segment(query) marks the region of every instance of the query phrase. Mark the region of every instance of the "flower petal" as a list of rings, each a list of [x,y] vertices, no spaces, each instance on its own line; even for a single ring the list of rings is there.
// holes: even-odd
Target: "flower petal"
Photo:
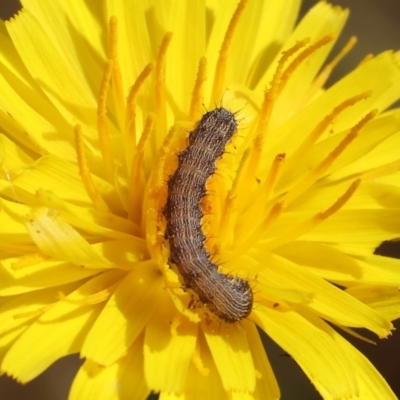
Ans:
[[[400,318],[400,293],[397,287],[388,287],[367,285],[356,285],[347,288],[346,292],[350,294],[364,303],[376,310],[387,319],[392,321],[396,319]]]
[[[277,253],[306,269],[316,276],[335,282],[344,284],[355,282],[366,284],[375,284],[396,286],[400,286],[400,261],[386,257],[374,256],[369,255],[370,259],[361,260],[347,255],[341,250],[341,246],[330,246],[326,244],[300,241],[296,241],[277,249]]]
[[[71,284],[42,290],[32,293],[28,293],[16,296],[11,296],[6,299],[2,299],[0,307],[2,333],[0,336],[0,366],[4,357],[9,349],[22,333],[38,318],[49,308],[57,297],[59,292],[69,293],[75,290],[81,283],[73,283]]]
[[[311,230],[305,233],[301,236],[301,240],[336,245],[338,236],[340,234],[341,242],[346,244],[353,243],[374,243],[376,248],[383,241],[393,237],[400,236],[400,226],[397,222],[400,217],[400,210],[378,209],[364,209],[354,210],[342,209]],[[289,231],[288,227],[295,227],[309,219],[309,214],[300,212],[283,213],[279,220],[268,233],[269,238],[283,235]],[[363,235],[358,234],[363,231]]]
[[[155,7],[155,21],[162,21],[165,32],[172,31],[173,37],[168,52],[166,71],[166,76],[167,88],[173,95],[175,104],[182,113],[189,113],[188,105],[190,104],[193,88],[200,59],[205,54],[206,26],[205,22],[206,16],[204,5],[204,0],[193,0],[189,2],[173,1],[165,3],[163,7]],[[166,9],[168,3],[168,11]]]
[[[238,329],[235,325],[219,324],[214,324],[207,326],[204,322],[203,329],[207,342],[226,391],[251,392],[255,391],[256,379],[254,364],[252,359],[247,336],[245,329]]]
[[[146,385],[143,372],[143,342],[140,338],[131,347],[127,355],[111,366],[105,367],[100,366],[89,360],[86,361],[80,369],[73,383],[69,396],[69,400],[76,399],[116,400],[128,400],[130,399],[145,400],[149,394],[149,390]]]
[[[333,6],[326,2],[318,2],[304,17],[297,26],[285,44],[255,88],[256,92],[261,95],[270,82],[276,69],[278,61],[281,57],[281,53],[291,48],[297,42],[309,37],[311,40],[311,44],[328,35],[334,35],[338,36],[343,28],[348,16],[348,10]],[[319,49],[308,58],[306,62],[300,64],[293,75],[291,76],[287,86],[279,99],[278,109],[274,111],[280,116],[279,120],[286,120],[293,115],[293,111],[298,108],[300,101],[318,72],[334,44],[336,40],[332,40],[331,42]],[[283,110],[285,103],[287,108],[285,113]]]
[[[335,337],[340,347],[344,349],[348,355],[350,365],[357,376],[359,390],[358,399],[379,399],[396,400],[397,396],[393,392],[385,380],[366,357],[353,346],[345,340],[342,336],[335,334]]]
[[[260,377],[257,375],[256,389],[253,395],[255,399],[264,400],[280,399],[280,392],[278,384],[269,361],[259,334],[255,325],[251,322],[247,321],[242,322],[244,328],[245,328],[255,368]]]
[[[25,256],[10,258],[0,261],[0,296],[7,296],[19,294],[62,285],[73,282],[98,274],[101,270],[81,268],[68,262],[49,260],[43,260],[43,256],[39,254],[30,254]]]
[[[45,156],[38,160],[33,164],[21,171],[18,171],[18,175],[13,178],[12,182],[19,199],[24,201],[27,205],[32,203],[32,196],[26,195],[25,191],[31,195],[36,193],[39,189],[56,193],[59,198],[73,204],[92,208],[93,204],[83,186],[79,175],[79,171],[77,166],[60,158],[51,156]],[[119,203],[118,197],[114,188],[104,180],[93,175],[94,182],[98,190],[111,206]],[[35,200],[32,204],[37,204]]]
[[[118,23],[118,40],[119,52],[124,55],[119,59],[124,86],[123,87],[126,91],[125,96],[127,96],[129,87],[136,79],[147,63],[155,58],[155,55],[160,44],[160,39],[153,44],[149,35],[150,32],[147,26],[146,15],[146,10],[148,16],[154,15],[155,10],[149,7],[148,2],[127,2],[120,0],[107,0],[105,3],[105,18],[107,23],[111,16],[116,16]],[[158,38],[166,31],[164,31],[157,36]]]
[[[99,252],[79,235],[79,233],[66,223],[55,213],[45,207],[33,209],[28,219],[25,224],[27,229],[30,234],[32,239],[38,247],[43,253],[56,259],[66,260],[78,265],[95,268],[109,268],[113,265]]]
[[[109,271],[89,281],[66,297],[74,302],[64,301],[59,301],[47,311],[22,334],[7,353],[1,367],[5,372],[23,382],[27,382],[42,372],[52,363],[63,356],[79,352],[82,344],[89,330],[96,319],[102,307],[102,303],[85,307],[75,302],[112,285],[121,275],[115,271]],[[51,327],[51,334],[48,333]]]
[[[160,400],[222,400],[227,399],[227,394],[223,388],[221,380],[208,347],[200,330],[198,338],[196,350],[191,363],[189,364],[188,375],[184,390],[181,394],[164,392],[160,393]]]
[[[96,123],[96,96],[90,86],[89,81],[101,82],[102,65],[94,63],[82,63],[78,55],[76,44],[70,32],[71,26],[60,6],[48,1],[33,1],[26,4],[24,8],[12,22],[6,24],[7,28],[12,40],[31,75],[37,80],[42,82],[42,89],[56,106],[59,112],[71,123],[76,123],[77,120],[88,127],[93,127]],[[85,3],[81,3],[79,9],[86,16],[88,25],[95,26],[92,22],[93,16],[89,8],[85,7]],[[90,51],[86,48],[79,51],[85,51],[85,59],[90,60]],[[93,68],[86,71],[81,67],[85,65]],[[88,79],[87,73],[92,73],[92,78]],[[84,47],[86,42],[79,41]],[[35,32],[34,37],[31,32]]]
[[[16,144],[12,141],[6,136],[0,133],[0,165],[2,166],[4,174],[4,179],[11,179],[7,174],[12,170],[32,163],[33,159]]]
[[[282,312],[261,306],[253,312],[256,323],[280,346],[293,357],[318,390],[324,399],[356,398],[359,392],[357,384],[356,372],[350,362],[351,355],[348,350],[339,345],[338,340],[339,335],[335,334],[334,330],[316,316],[309,313],[300,312],[300,308],[295,311]]]
[[[142,331],[151,318],[158,303],[165,297],[162,292],[162,281],[156,269],[152,266],[147,265],[140,267],[135,267],[122,281],[107,303],[88,334],[81,351],[83,356],[103,366],[109,366],[125,355],[131,345]],[[130,318],[131,315],[135,315],[134,319]]]
[[[372,94],[365,100],[359,102],[339,115],[331,129],[335,132],[341,132],[352,127],[360,120],[361,116],[374,109],[384,109],[395,101],[400,90],[400,69],[392,52],[385,52],[364,63],[330,88],[306,107],[294,115],[286,122],[273,131],[273,135],[268,135],[268,145],[264,151],[269,155],[262,159],[266,169],[270,167],[272,161],[276,155],[281,153],[292,154],[296,148],[324,117],[330,113],[333,109],[345,100],[370,90]],[[316,116],[320,116],[320,120],[316,120]]]
[[[190,322],[183,318],[179,320],[174,320],[175,309],[170,301],[163,301],[146,327],[144,350],[144,368],[147,385],[154,391],[169,392],[179,393],[182,392],[186,382],[189,364],[195,350],[197,335],[197,325]]]

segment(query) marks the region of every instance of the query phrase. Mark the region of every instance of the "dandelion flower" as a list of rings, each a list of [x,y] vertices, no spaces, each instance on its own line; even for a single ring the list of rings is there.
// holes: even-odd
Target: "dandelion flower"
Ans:
[[[400,53],[389,52],[365,58],[354,71],[328,89],[323,87],[331,71],[354,43],[353,38],[331,63],[324,64],[347,18],[348,11],[321,1],[294,27],[300,1],[270,2],[259,1],[155,2],[128,1],[84,2],[29,0],[19,14],[1,26],[1,206],[0,353],[1,371],[24,383],[34,378],[60,357],[78,352],[85,360],[73,384],[69,399],[144,399],[153,391],[163,399],[277,399],[281,394],[256,328],[263,330],[296,361],[325,399],[392,399],[396,397],[372,364],[340,335],[340,329],[361,338],[356,328],[364,328],[383,338],[390,334],[393,320],[400,316],[400,261],[372,254],[380,242],[400,236],[400,158],[400,113],[396,110],[384,111],[400,96]],[[229,282],[246,281],[252,289],[254,304],[249,316],[236,322],[221,320],[184,280],[171,262],[164,209],[168,194],[168,180],[178,166],[177,156],[187,145],[187,139],[206,111],[220,107],[230,110],[240,125],[207,183],[207,194],[201,201],[205,252]]]

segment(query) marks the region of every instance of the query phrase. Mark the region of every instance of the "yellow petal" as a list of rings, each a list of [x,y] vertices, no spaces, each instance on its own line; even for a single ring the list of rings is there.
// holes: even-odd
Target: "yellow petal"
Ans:
[[[12,245],[16,247],[20,246],[32,245],[32,242],[22,222],[16,218],[16,214],[22,215],[29,212],[29,208],[24,205],[2,199],[0,201],[0,220],[1,224],[0,239],[0,247],[5,244]],[[32,246],[32,251],[35,251]],[[0,181],[0,187],[2,182]]]
[[[265,65],[270,65],[277,54],[290,35],[297,17],[301,2],[297,0],[291,0],[283,2],[253,2],[264,5],[257,16],[257,22],[249,27],[246,20],[243,25],[250,29],[246,29],[253,32],[248,47],[240,45],[242,30],[238,36],[239,40],[237,46],[233,45],[232,52],[235,52],[237,59],[243,63],[246,58],[242,54],[243,49],[251,52],[246,62],[250,68],[246,81],[236,73],[235,78],[235,82],[243,82],[248,87],[252,88],[260,79],[260,75],[264,73],[265,69]],[[239,69],[232,65],[239,72],[247,71],[243,67]],[[270,44],[266,47],[265,45],[267,40]]]
[[[347,255],[342,250],[344,246],[330,246],[326,244],[298,241],[278,248],[277,253],[305,268],[312,273],[325,279],[344,284],[351,282],[357,282],[367,284],[376,284],[398,286],[400,285],[400,264],[399,260],[377,256],[371,256],[371,252],[368,253],[368,258],[364,261]],[[354,248],[349,245],[349,249]]]
[[[129,87],[136,79],[145,66],[152,60],[153,60],[161,41],[161,35],[166,32],[159,33],[157,28],[158,35],[157,38],[149,37],[149,31],[147,27],[146,15],[145,11],[148,7],[147,2],[125,2],[121,0],[107,0],[105,3],[105,16],[107,23],[112,15],[118,19],[118,29],[119,35],[118,39],[119,51],[123,56],[119,59],[124,87],[126,91],[125,96],[128,94]],[[154,15],[154,9],[149,7],[148,11],[148,15]]]
[[[197,336],[197,325],[192,323],[187,320],[176,315],[172,302],[164,300],[147,325],[145,333],[144,354],[144,368],[147,385],[154,391],[181,393],[183,391],[187,377],[189,364],[195,349]]]
[[[78,121],[87,126],[95,127],[96,115],[96,99],[86,75],[90,72],[96,82],[101,82],[101,64],[91,70],[84,71],[78,55],[75,42],[70,32],[71,27],[60,7],[50,2],[33,1],[26,5],[13,22],[6,25],[11,38],[30,73],[35,79],[42,82],[42,88],[61,114],[71,123]],[[88,23],[93,26],[92,20],[93,16],[89,8],[82,3],[79,8],[81,12],[84,12]],[[33,37],[32,32],[36,32]],[[62,96],[56,95],[62,93]]]
[[[2,170],[3,179],[10,179],[9,172],[15,168],[18,168],[32,163],[33,159],[18,146],[6,136],[0,133],[0,163]]]
[[[139,227],[128,220],[106,211],[97,210],[86,206],[81,206],[68,203],[52,193],[47,191],[39,190],[36,194],[36,198],[41,206],[44,206],[58,211],[63,220],[74,227],[95,236],[100,236],[109,238],[130,240],[138,242],[142,239],[132,237],[131,234],[139,235]]]
[[[49,309],[57,298],[59,291],[67,294],[75,290],[81,283],[73,283],[68,285],[36,291],[33,293],[28,293],[3,299],[0,306],[1,322],[3,331],[0,337],[0,366],[5,355],[9,349],[22,333],[38,318]]]
[[[197,344],[196,351],[189,366],[187,379],[183,393],[179,394],[162,392],[160,395],[160,400],[202,400],[206,399],[213,400],[222,400],[227,398],[227,394],[223,388],[219,374],[217,370],[212,356],[206,343],[203,335],[199,333]]]
[[[37,208],[32,210],[28,219],[25,224],[28,231],[32,239],[38,247],[43,253],[56,259],[68,261],[85,267],[100,268],[109,268],[113,265],[105,257],[86,241],[82,237],[79,233],[61,219],[55,212],[45,208]]]
[[[330,188],[335,188],[337,194],[340,190],[340,182],[336,185],[332,187],[332,181],[338,181],[344,177],[353,180],[357,178],[356,174],[372,168],[381,166],[397,159],[397,154],[394,150],[399,141],[397,133],[400,131],[400,118],[398,113],[393,113],[389,113],[378,118],[370,122],[360,133],[354,144],[349,146],[345,151],[336,158],[333,164],[324,174],[326,178],[327,187],[322,187],[314,188],[307,192],[307,195],[290,205],[289,209],[301,210],[302,203],[308,204],[310,202],[316,205],[321,196],[328,196]],[[317,143],[310,149],[302,154],[292,166],[285,171],[278,185],[280,190],[292,184],[318,165],[326,155],[332,152],[336,147],[347,135],[349,131],[345,131],[326,138]],[[316,192],[318,193],[318,198],[313,198]],[[349,183],[345,181],[342,185]],[[354,197],[358,195],[357,191]],[[328,193],[325,193],[326,188]]]
[[[44,153],[50,154],[54,149],[71,161],[75,159],[75,152],[71,144],[61,137],[55,140],[61,130],[67,134],[70,128],[58,111],[45,97],[37,82],[29,75],[20,57],[11,41],[1,20],[0,29],[2,48],[0,52],[0,82],[2,90],[0,119],[2,126],[13,139],[38,155]],[[30,93],[22,98],[20,93]],[[51,141],[47,140],[49,134],[53,136]],[[19,118],[21,114],[25,118]]]
[[[383,241],[400,235],[400,226],[396,222],[400,217],[400,210],[377,209],[367,210],[353,210],[343,209],[333,215],[310,231],[301,236],[301,240],[311,241],[336,244],[339,236],[342,243],[375,243],[375,248]],[[288,227],[296,227],[303,221],[307,221],[309,217],[308,213],[295,212],[291,213],[283,213],[279,220],[269,232],[269,236],[273,237],[282,235],[289,231]],[[362,236],[358,233],[363,232]]]
[[[166,68],[166,75],[167,89],[173,93],[176,105],[182,113],[188,113],[191,97],[200,59],[205,54],[206,26],[206,13],[204,7],[204,0],[193,0],[189,2],[173,1],[166,3],[161,7],[155,7],[155,16],[156,21],[162,21],[164,32],[171,31],[173,36],[168,52]]]
[[[242,323],[246,331],[249,345],[253,359],[255,369],[260,376],[257,376],[256,385],[256,389],[253,395],[255,399],[264,400],[274,400],[280,399],[280,392],[279,387],[263,345],[256,327],[253,323],[244,320]]]
[[[311,293],[312,297],[307,306],[324,318],[329,320],[339,325],[343,325],[353,327],[364,327],[376,333],[380,337],[386,337],[393,325],[372,309],[348,295],[342,290],[320,278],[308,273],[296,263],[292,263],[275,255],[269,255],[263,254],[259,257],[268,268],[259,272],[259,277],[260,281],[272,286],[302,290]]]
[[[75,282],[101,272],[101,270],[81,268],[68,262],[49,260],[43,260],[43,256],[36,254],[30,254],[21,257],[9,258],[0,262],[0,296],[7,296],[19,294],[62,285],[72,282]]]
[[[238,329],[235,325],[219,324],[216,323],[209,326],[203,323],[203,328],[208,346],[215,361],[216,366],[221,378],[225,391],[253,392],[255,390],[256,380],[254,365],[249,347],[248,339],[244,329]]]
[[[156,269],[152,266],[135,267],[123,280],[109,300],[89,332],[82,348],[82,355],[99,364],[105,366],[109,366],[115,362],[127,353],[128,349],[142,331],[150,319],[151,319],[155,309],[160,301],[165,301],[165,296],[162,292],[162,281]],[[135,315],[135,319],[130,318],[131,315]]]
[[[117,362],[110,366],[106,367],[100,366],[93,362],[88,360],[83,364],[74,380],[69,396],[69,400],[94,399],[99,400],[126,400],[130,399],[145,400],[149,394],[149,390],[146,385],[143,372],[143,343],[142,339],[138,339],[129,349],[128,354]]]
[[[361,65],[329,89],[305,108],[294,115],[285,123],[275,130],[268,138],[268,145],[265,150],[268,155],[263,160],[265,168],[269,168],[276,155],[282,153],[291,154],[309,133],[314,129],[318,122],[343,101],[370,90],[371,96],[348,109],[337,118],[332,128],[334,132],[341,132],[354,126],[363,115],[375,108],[382,109],[389,106],[398,96],[394,94],[400,90],[400,69],[395,60],[395,56],[390,52],[385,52]],[[315,116],[320,116],[317,121]]]
[[[42,372],[52,363],[63,356],[79,352],[82,344],[87,334],[102,308],[102,303],[90,306],[83,306],[74,302],[59,301],[47,311],[22,334],[7,353],[1,367],[5,372],[23,382],[29,381]],[[114,271],[109,271],[91,280],[66,297],[69,299],[78,300],[110,286],[121,276]],[[48,333],[51,328],[51,334]]]
[[[60,158],[51,156],[45,156],[37,161],[32,165],[19,172],[18,176],[12,178],[12,182],[16,192],[20,199],[29,204],[33,203],[31,197],[23,197],[26,191],[31,195],[36,193],[38,189],[56,193],[58,197],[65,201],[78,205],[87,207],[91,207],[92,203],[82,184],[77,166]],[[110,184],[99,178],[93,176],[94,183],[99,191],[111,206],[120,204],[115,190]],[[18,192],[21,187],[22,193]]]
[[[343,28],[348,16],[348,10],[344,10],[339,7],[335,7],[328,3],[324,2],[319,2],[305,15],[288,39],[285,44],[256,87],[256,91],[262,94],[263,90],[267,87],[271,80],[282,52],[288,50],[298,41],[310,38],[312,44],[327,35],[334,34],[338,36]],[[333,41],[319,50],[310,57],[306,63],[302,63],[296,71],[290,82],[290,88],[288,87],[280,100],[280,106],[287,104],[289,111],[296,104],[307,89],[314,78],[320,67],[325,60],[335,42]],[[286,110],[286,116],[285,120],[287,120],[290,114]],[[294,94],[293,99],[290,99],[290,92]],[[283,110],[277,113],[284,115]]]
[[[324,399],[356,398],[358,391],[356,373],[349,361],[351,354],[347,354],[347,350],[339,346],[338,339],[339,335],[334,335],[334,330],[316,316],[309,313],[300,312],[300,308],[296,311],[282,312],[261,306],[253,311],[256,323],[282,348],[293,357],[318,390]]]
[[[367,358],[341,336],[337,334],[335,334],[337,341],[340,345],[347,353],[350,365],[357,376],[359,391],[357,398],[362,399],[372,399],[370,400],[379,399],[396,400],[397,396],[393,392],[387,383]]]
[[[388,287],[367,285],[369,286],[361,285],[355,285],[346,289],[346,291],[353,296],[376,310],[387,319],[392,321],[396,319],[400,318],[400,294],[397,287]]]

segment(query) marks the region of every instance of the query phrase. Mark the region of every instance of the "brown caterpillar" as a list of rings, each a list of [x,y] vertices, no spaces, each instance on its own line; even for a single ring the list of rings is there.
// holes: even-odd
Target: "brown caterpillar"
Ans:
[[[201,228],[201,221],[203,214],[201,207],[201,201],[206,193],[206,182],[210,176],[214,174],[216,161],[221,157],[228,142],[237,131],[237,122],[233,113],[221,107],[209,112],[204,115],[196,128],[189,135],[188,146],[178,154],[178,166],[175,172],[168,181],[168,194],[166,204],[163,209],[163,213],[167,221],[166,236],[169,242],[170,252],[170,262],[176,265],[177,269],[183,280],[185,288],[193,290],[198,296],[200,300],[208,309],[222,320],[228,323],[234,323],[247,317],[251,313],[253,302],[253,294],[249,284],[246,280],[224,274],[218,271],[218,266],[210,261],[210,255],[204,246],[206,238]]]

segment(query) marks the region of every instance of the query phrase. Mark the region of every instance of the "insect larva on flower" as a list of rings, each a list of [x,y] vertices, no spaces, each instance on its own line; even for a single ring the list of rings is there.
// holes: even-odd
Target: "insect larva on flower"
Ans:
[[[166,234],[170,249],[170,260],[176,267],[183,280],[185,288],[193,290],[198,296],[200,301],[214,314],[222,320],[228,323],[235,323],[245,318],[250,314],[253,304],[253,294],[248,282],[240,278],[224,274],[218,271],[218,266],[210,260],[210,254],[204,246],[206,238],[201,227],[201,220],[203,216],[201,201],[206,193],[206,182],[215,172],[215,163],[223,154],[227,143],[237,131],[237,122],[234,114],[224,108],[220,107],[208,112],[203,116],[198,125],[189,135],[188,146],[178,154],[178,167],[168,181],[168,192],[167,201],[163,209],[163,213],[167,221]]]

